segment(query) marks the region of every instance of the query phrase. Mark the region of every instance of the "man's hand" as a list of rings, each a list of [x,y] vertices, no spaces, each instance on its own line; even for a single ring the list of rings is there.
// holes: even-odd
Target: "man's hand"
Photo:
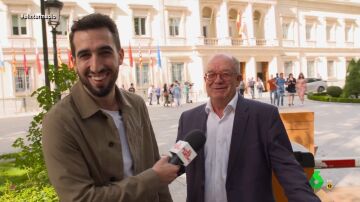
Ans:
[[[164,183],[169,184],[176,178],[180,167],[169,163],[168,164],[169,158],[168,156],[162,156],[160,160],[156,162],[152,168],[157,174],[160,177],[160,181]]]

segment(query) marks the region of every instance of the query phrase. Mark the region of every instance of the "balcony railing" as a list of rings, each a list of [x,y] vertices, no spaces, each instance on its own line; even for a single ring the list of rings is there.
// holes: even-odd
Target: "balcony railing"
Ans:
[[[282,43],[283,46],[286,47],[293,47],[295,45],[295,41],[293,40],[283,40]]]
[[[207,45],[217,45],[218,43],[218,39],[216,38],[204,38],[204,44]]]
[[[231,40],[231,44],[234,46],[243,46],[247,45],[247,43],[246,39],[236,38],[232,38]]]
[[[354,42],[345,42],[345,47],[350,48],[354,48]]]
[[[265,39],[256,39],[256,46],[266,46],[267,44],[267,40]]]
[[[34,47],[35,45],[35,38],[24,36],[11,36],[7,39],[9,39],[9,43],[10,43],[12,47],[17,48],[30,47]]]
[[[327,47],[331,47],[332,48],[336,47],[336,41],[327,41]]]
[[[315,41],[310,40],[306,41],[306,47],[315,47],[316,45],[316,41]]]

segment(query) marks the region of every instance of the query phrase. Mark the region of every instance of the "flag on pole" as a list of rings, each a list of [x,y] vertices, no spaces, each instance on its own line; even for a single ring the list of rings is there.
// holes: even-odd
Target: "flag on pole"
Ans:
[[[61,57],[61,50],[59,47],[57,50],[58,66],[61,66],[63,63]]]
[[[68,47],[67,51],[68,59],[68,68],[72,69],[73,67],[74,69],[74,66],[72,54],[70,49]]]
[[[149,65],[152,69],[154,66],[154,58],[152,57],[152,53],[151,46],[149,46]]]
[[[28,68],[27,64],[26,53],[25,48],[23,48],[23,63],[25,74],[26,75],[28,75]]]
[[[161,68],[162,66],[161,61],[160,48],[158,44],[157,46],[157,64],[158,68]]]
[[[129,59],[129,63],[130,67],[133,67],[133,61],[132,50],[130,42],[129,41],[129,46],[128,53],[129,57],[128,55]]]
[[[236,23],[236,27],[239,35],[241,35],[241,15],[240,10],[237,14]]]
[[[246,36],[247,38],[247,29],[246,24],[247,23],[243,22],[240,29],[241,37],[243,40]]]
[[[42,70],[42,68],[40,60],[39,51],[38,53],[38,49],[36,46],[36,61],[38,74],[41,74]]]
[[[11,63],[12,67],[13,75],[16,76],[17,74],[16,61],[16,57],[14,49],[12,50],[13,54],[13,58]]]
[[[4,73],[5,71],[5,64],[2,48],[0,44],[0,73]]]
[[[142,55],[140,43],[139,44],[139,52],[138,50],[139,58],[139,66],[142,67],[143,63]]]

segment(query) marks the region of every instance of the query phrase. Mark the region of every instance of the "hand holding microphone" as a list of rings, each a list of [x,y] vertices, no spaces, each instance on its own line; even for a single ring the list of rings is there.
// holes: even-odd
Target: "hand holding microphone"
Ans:
[[[176,177],[180,167],[179,166],[168,163],[169,159],[169,156],[162,156],[154,165],[152,168],[157,174],[159,177],[161,182],[168,184],[172,182]]]
[[[196,156],[196,152],[200,151],[200,149],[205,145],[206,138],[203,132],[199,130],[191,130],[186,136],[184,141],[178,141],[170,150],[172,156],[170,157],[166,156],[162,156],[160,160],[156,162],[152,168],[158,175],[163,183],[170,184],[177,176],[181,165],[187,166]]]

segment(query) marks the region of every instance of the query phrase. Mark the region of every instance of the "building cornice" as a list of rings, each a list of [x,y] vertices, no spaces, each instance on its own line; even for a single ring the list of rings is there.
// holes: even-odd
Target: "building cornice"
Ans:
[[[128,4],[128,7],[133,10],[136,9],[141,9],[145,10],[143,9],[148,10],[152,10],[155,8],[151,5],[143,4]]]
[[[91,7],[96,8],[112,8],[117,7],[117,4],[116,3],[106,2],[98,3],[93,2],[89,3]]]

